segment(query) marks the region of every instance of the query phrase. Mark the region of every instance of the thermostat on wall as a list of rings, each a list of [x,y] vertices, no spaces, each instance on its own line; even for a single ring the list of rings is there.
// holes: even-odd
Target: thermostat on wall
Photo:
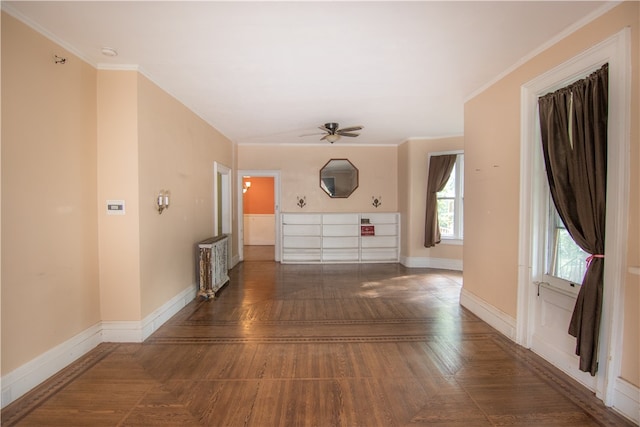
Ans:
[[[106,201],[107,211],[107,215],[125,215],[125,201],[123,200],[108,200]]]

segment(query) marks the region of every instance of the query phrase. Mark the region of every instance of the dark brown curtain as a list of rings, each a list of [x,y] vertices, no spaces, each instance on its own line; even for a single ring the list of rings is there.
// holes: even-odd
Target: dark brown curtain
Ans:
[[[597,358],[603,287],[606,198],[607,156],[608,76],[608,65],[604,65],[601,69],[582,80],[539,99],[539,107],[543,153],[551,195],[558,212],[569,234],[582,249],[592,255],[587,260],[588,265],[569,326],[569,334],[577,338],[576,354],[580,356],[580,369],[593,375],[597,372]]]
[[[449,155],[431,156],[429,164],[426,199],[425,237],[424,246],[428,248],[440,243],[441,237],[437,214],[437,193],[443,190],[449,178],[457,158],[456,154]]]

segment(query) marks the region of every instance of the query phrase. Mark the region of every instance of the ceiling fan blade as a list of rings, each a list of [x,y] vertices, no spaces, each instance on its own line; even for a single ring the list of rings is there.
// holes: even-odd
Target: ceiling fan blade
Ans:
[[[320,137],[320,140],[324,140],[330,135],[328,134],[324,135],[321,139]]]
[[[349,127],[337,130],[339,131],[337,132],[350,132],[359,130],[363,129],[363,126],[352,126],[354,127]]]
[[[348,132],[338,131],[337,134],[341,136],[352,137],[356,137],[360,135],[357,133],[352,133]]]
[[[328,128],[323,125],[318,127],[319,129],[324,131],[328,133],[332,133],[331,129]]]
[[[325,132],[317,132],[313,133],[308,133],[299,135],[299,137],[313,136],[324,135],[325,135]]]

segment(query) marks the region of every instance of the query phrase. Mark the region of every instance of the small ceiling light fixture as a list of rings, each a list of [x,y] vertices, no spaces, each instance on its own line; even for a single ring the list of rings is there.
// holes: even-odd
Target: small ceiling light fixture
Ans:
[[[104,56],[113,57],[114,57],[118,55],[118,53],[114,48],[108,47],[103,47],[101,48],[101,52]]]
[[[333,143],[339,140],[340,139],[340,135],[336,134],[330,134],[326,136],[323,138],[331,143]]]

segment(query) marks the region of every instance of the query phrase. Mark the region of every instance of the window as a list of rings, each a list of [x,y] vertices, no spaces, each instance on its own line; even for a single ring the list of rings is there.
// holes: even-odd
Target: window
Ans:
[[[442,240],[463,240],[463,214],[464,154],[461,153],[457,155],[456,162],[447,183],[442,191],[437,193],[438,219]]]
[[[550,197],[548,236],[547,265],[546,271],[548,276],[567,281],[573,284],[581,284],[587,267],[586,260],[589,255],[580,248],[569,234],[558,214],[553,202]]]

